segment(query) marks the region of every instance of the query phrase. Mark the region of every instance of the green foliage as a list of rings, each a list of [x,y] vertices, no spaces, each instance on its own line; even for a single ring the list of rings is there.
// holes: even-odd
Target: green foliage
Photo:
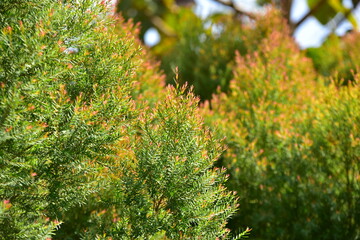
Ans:
[[[211,109],[205,106],[204,111],[207,123],[217,128],[225,136],[228,149],[223,156],[222,164],[230,170],[229,188],[239,192],[241,209],[237,216],[230,222],[230,228],[235,230],[248,225],[253,229],[252,236],[259,239],[357,239],[359,232],[358,220],[360,215],[358,208],[360,194],[358,181],[359,171],[359,161],[358,122],[359,109],[352,104],[358,103],[358,85],[338,89],[334,83],[327,87],[316,79],[316,75],[311,63],[298,49],[284,30],[280,32],[275,30],[268,38],[261,41],[257,51],[244,57],[238,56],[233,80],[230,85],[230,93],[217,96],[211,103]]]
[[[313,129],[310,133],[310,138],[313,143],[310,149],[311,156],[323,173],[323,179],[319,179],[322,189],[323,197],[328,201],[324,205],[324,212],[328,206],[329,223],[335,225],[334,229],[327,229],[324,234],[338,238],[351,239],[356,239],[360,236],[359,226],[360,212],[359,206],[360,200],[360,187],[359,180],[360,164],[359,159],[360,153],[359,110],[359,84],[352,84],[339,88],[335,83],[322,91],[322,97],[314,109]],[[356,75],[354,81],[359,82],[359,75]],[[319,208],[319,202],[315,205]]]
[[[321,48],[307,51],[307,55],[312,58],[313,62],[300,51],[290,37],[292,31],[281,17],[280,12],[269,10],[265,16],[256,18],[249,25],[227,14],[217,14],[203,21],[186,9],[179,9],[174,15],[162,19],[176,31],[176,37],[163,35],[160,43],[151,50],[162,59],[162,66],[166,73],[168,82],[173,83],[174,69],[178,65],[181,84],[188,82],[194,86],[194,92],[203,100],[209,100],[219,87],[218,95],[204,105],[203,112],[208,125],[219,130],[221,136],[226,136],[227,151],[223,154],[218,166],[224,166],[230,170],[230,178],[226,185],[231,189],[239,192],[241,207],[239,213],[230,222],[228,226],[235,232],[246,226],[253,228],[252,236],[259,239],[357,239],[359,235],[359,188],[358,179],[359,171],[358,154],[359,144],[356,139],[358,134],[357,117],[358,113],[356,89],[358,61],[358,33],[349,34],[342,38],[331,36]],[[336,1],[329,2],[324,1],[331,11],[327,11],[324,6],[313,12],[324,24],[331,20],[338,11],[344,14],[349,10],[337,8]]]
[[[165,3],[154,2],[149,5],[144,4],[144,1],[134,1],[127,5],[128,1],[120,1],[118,4],[119,10],[122,10],[125,16],[129,17],[128,12],[136,12],[135,21],[139,21],[142,15],[146,16],[141,22],[143,29],[148,29],[148,25],[153,23],[153,19],[161,20],[162,25],[167,27],[154,26],[159,30],[161,37],[161,42],[152,48],[151,52],[161,60],[161,67],[164,71],[166,75],[166,82],[172,84],[175,76],[174,70],[177,66],[179,70],[179,83],[194,87],[194,93],[203,101],[211,99],[213,94],[220,88],[224,92],[228,92],[229,88],[229,83],[233,76],[233,69],[235,61],[235,52],[237,51],[244,55],[248,52],[256,50],[258,46],[258,42],[267,37],[271,31],[270,27],[283,28],[284,26],[279,12],[271,10],[264,16],[257,16],[255,27],[249,26],[240,18],[235,15],[224,13],[220,13],[212,15],[203,20],[190,9],[173,5],[173,1],[168,1]],[[150,10],[158,9],[161,12],[154,12]],[[167,31],[163,28],[172,30]]]
[[[168,97],[154,108],[146,110],[139,119],[137,140],[131,148],[134,152],[133,158],[124,161],[124,171],[120,181],[115,182],[113,189],[117,206],[128,206],[124,208],[118,208],[115,213],[116,217],[111,227],[105,230],[106,236],[110,236],[115,239],[149,239],[164,236],[168,239],[188,239],[199,238],[212,239],[228,236],[228,230],[224,228],[227,219],[235,210],[236,204],[234,195],[226,190],[222,185],[226,178],[223,170],[213,169],[212,165],[222,151],[218,141],[207,131],[203,128],[196,112],[197,104],[193,97],[181,96],[181,92],[176,93],[172,88],[167,93]],[[87,239],[95,239],[89,235]]]
[[[232,73],[233,62],[236,49],[242,52],[246,51],[242,37],[242,29],[239,21],[232,24],[229,22],[234,20],[232,16],[220,15],[208,20],[213,23],[208,27],[205,27],[203,21],[193,14],[188,11],[184,11],[177,15],[177,22],[179,23],[176,28],[179,39],[171,48],[160,44],[153,49],[156,53],[160,53],[162,60],[162,67],[167,75],[167,82],[173,84],[174,72],[175,67],[179,67],[179,78],[181,85],[187,82],[194,87],[194,91],[203,101],[211,98],[218,88],[225,92],[228,91],[229,83],[233,76]]]
[[[323,45],[318,48],[311,48],[307,50],[307,55],[313,59],[314,65],[319,73],[325,76],[332,76],[333,78],[342,79],[346,85],[349,80],[353,82],[354,76],[359,70],[360,59],[358,54],[356,53],[360,51],[360,45],[358,40],[360,33],[358,32],[353,32],[348,34],[341,38],[334,35],[331,35]]]
[[[43,231],[38,225],[46,219],[57,221],[62,218],[66,211],[74,205],[83,204],[88,196],[96,190],[95,174],[100,166],[107,161],[104,157],[112,151],[108,148],[120,137],[117,130],[125,124],[124,120],[132,117],[129,101],[127,95],[131,70],[131,51],[127,50],[131,43],[128,39],[110,39],[112,29],[104,32],[104,28],[110,24],[102,15],[105,6],[94,6],[89,0],[79,4],[75,2],[67,5],[50,1],[43,7],[44,1],[30,1],[22,6],[26,9],[35,6],[29,15],[11,15],[4,19],[0,42],[1,56],[0,84],[1,100],[0,110],[1,120],[1,198],[13,205],[2,220],[2,230],[7,239],[39,239],[29,232],[21,233],[23,224]],[[78,50],[74,53],[68,52],[71,47]],[[43,226],[53,225],[49,220]]]
[[[290,36],[290,30],[278,12],[270,10],[250,26],[226,14],[215,15],[207,19],[207,25],[187,8],[174,7],[173,1],[165,1],[163,10],[154,8],[158,4],[142,5],[145,9],[149,6],[165,20],[165,29],[177,35],[166,38],[152,50],[165,60],[160,64],[169,76],[164,76],[136,37],[139,31],[131,22],[109,17],[106,2],[76,1],[4,0],[0,5],[0,239],[216,239],[245,238],[251,230],[239,231],[246,226],[253,228],[253,236],[259,239],[358,239],[360,235],[360,193],[359,178],[360,139],[358,53],[357,32],[340,39],[332,38],[321,48],[308,51],[318,72],[331,78],[319,77],[311,62],[296,46]],[[176,75],[176,84],[190,82],[202,100],[209,99],[219,89],[215,97],[198,111],[199,100],[192,95],[190,86],[162,89],[166,80],[171,83],[175,66],[180,66],[180,78]],[[227,224],[228,218],[235,213],[238,196],[242,210]],[[210,128],[217,128],[219,132],[215,135],[202,124],[201,114]],[[225,153],[218,135],[226,137],[227,149]],[[239,193],[229,192],[224,186],[225,182],[230,189]],[[224,167],[229,169],[230,177],[226,176]]]
[[[194,87],[194,93],[199,96],[202,101],[210,100],[219,88],[223,92],[228,92],[231,79],[233,79],[233,70],[235,63],[235,52],[239,52],[242,55],[257,50],[262,39],[269,37],[272,27],[284,31],[285,25],[278,11],[269,10],[265,16],[258,17],[255,26],[251,27],[247,26],[234,16],[223,14],[214,15],[205,20],[205,22],[186,9],[176,14],[177,22],[176,31],[180,40],[170,48],[164,43],[156,46],[151,50],[162,57],[162,66],[167,76],[167,83],[174,83],[174,68],[178,67],[180,75],[179,79],[181,84],[185,84],[186,82]]]
[[[141,58],[146,57],[134,35],[136,31],[131,23],[125,23],[120,18],[115,28],[115,19],[109,17],[106,2],[87,1],[50,1],[31,0],[20,2],[7,0],[0,3],[0,166],[0,239],[112,239],[131,239],[139,237],[157,239],[163,235],[171,239],[177,238],[226,235],[225,223],[227,218],[235,211],[235,197],[222,186],[225,177],[222,171],[212,169],[212,164],[220,153],[219,141],[204,132],[200,120],[193,120],[197,103],[192,96],[182,97],[174,92],[168,92],[169,98],[165,105],[159,105],[154,116],[145,106],[151,106],[165,95],[155,84],[161,85],[163,78],[151,61]],[[198,164],[198,170],[189,168]],[[202,155],[205,150],[208,155]]]
[[[314,66],[319,73],[327,77],[333,75],[337,68],[339,63],[343,60],[342,56],[344,53],[340,49],[340,40],[337,36],[332,34],[324,43],[321,47],[317,48],[311,48],[307,49],[307,56],[311,58],[314,62]]]
[[[186,9],[179,9],[174,15],[162,18],[176,32],[176,36],[163,36],[160,43],[151,50],[162,59],[162,67],[167,75],[167,82],[173,83],[174,69],[178,65],[181,85],[187,82],[194,86],[194,92],[203,100],[209,100],[219,87],[220,92],[202,110],[208,125],[219,130],[221,136],[225,136],[228,149],[222,156],[222,161],[217,165],[229,168],[230,178],[226,186],[239,193],[241,209],[228,225],[235,232],[247,225],[253,228],[253,237],[261,239],[357,239],[359,235],[359,227],[357,223],[359,218],[358,153],[359,146],[356,138],[358,131],[356,116],[360,113],[354,105],[358,100],[354,93],[358,87],[348,85],[350,81],[355,83],[358,64],[358,33],[349,34],[343,38],[331,36],[325,44],[318,49],[311,49],[306,54],[312,58],[313,64],[297,47],[290,37],[291,31],[279,12],[270,10],[263,16],[248,24],[227,14],[217,14],[203,21]],[[331,20],[339,11],[345,14],[349,10],[337,8],[336,2],[325,2],[325,6],[331,7],[330,12],[323,7],[313,12],[324,24]],[[330,78],[318,77],[319,73]],[[339,88],[340,83],[347,87]]]

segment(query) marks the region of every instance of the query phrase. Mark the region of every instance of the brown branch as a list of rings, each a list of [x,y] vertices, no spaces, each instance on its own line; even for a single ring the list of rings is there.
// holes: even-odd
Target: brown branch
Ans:
[[[149,16],[151,22],[160,32],[169,37],[175,37],[177,36],[176,32],[167,25],[164,20],[157,16]]]
[[[237,14],[246,16],[250,18],[251,19],[256,19],[256,15],[252,13],[245,11],[241,9],[237,6],[235,5],[233,1],[229,1],[229,2],[222,0],[212,0],[214,1],[228,7],[232,8]]]
[[[290,13],[291,7],[293,3],[293,1],[291,0],[280,0],[280,6],[282,13],[286,20],[290,23]]]
[[[151,23],[159,32],[168,37],[176,37],[178,36],[175,30],[174,30],[166,24],[166,22],[160,17],[152,13],[149,9],[150,8],[146,8],[143,10],[143,14],[148,18]],[[121,13],[120,2],[119,0],[115,1],[115,15]]]
[[[303,23],[307,18],[315,13],[316,13],[321,6],[325,3],[326,3],[326,0],[320,0],[311,10],[296,23],[292,25],[292,29],[295,29]]]

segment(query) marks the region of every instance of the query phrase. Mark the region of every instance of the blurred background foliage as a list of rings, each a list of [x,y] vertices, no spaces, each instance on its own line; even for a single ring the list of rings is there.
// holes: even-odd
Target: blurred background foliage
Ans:
[[[318,48],[311,48],[307,49],[307,54],[313,61],[315,67],[320,74],[324,76],[334,76],[345,81],[354,80],[354,73],[359,72],[360,60],[358,53],[360,50],[360,44],[359,40],[360,34],[359,32],[354,32],[346,35],[342,37],[339,37],[334,34],[330,35],[323,45]]]
[[[240,200],[240,210],[229,223],[229,227],[235,232],[249,227],[253,228],[252,239],[360,239],[360,118],[359,99],[360,34],[353,12],[360,5],[358,0],[344,2],[339,0],[308,0],[309,12],[296,22],[291,21],[290,10],[295,2],[287,0],[257,1],[258,5],[263,7],[259,13],[245,11],[232,1],[215,0],[221,5],[228,7],[226,11],[213,13],[205,18],[194,14],[194,1],[176,1],[172,0],[154,1],[139,0],[135,1],[119,0],[116,9],[125,17],[141,23],[140,38],[143,42],[145,34],[149,29],[156,29],[160,36],[160,41],[149,49],[159,62],[167,83],[173,84],[177,66],[179,73],[178,81],[182,84],[188,83],[203,102],[200,106],[206,125],[215,130],[220,137],[226,137],[225,142],[229,146],[217,164],[228,169],[230,176],[227,186],[238,193]],[[310,17],[314,17],[332,32],[320,47],[300,50],[293,38],[294,31]],[[354,30],[338,37],[334,32],[343,21],[350,21]]]
[[[131,1],[127,0],[119,0],[116,4],[116,10],[126,19],[132,19],[140,24],[140,38],[144,43],[146,32],[155,31],[159,34],[159,42],[151,47],[151,51],[161,63],[161,67],[167,75],[167,83],[173,83],[174,73],[174,68],[179,67],[181,84],[188,82],[195,87],[194,91],[203,101],[211,99],[212,94],[219,88],[224,92],[229,92],[229,81],[233,78],[232,69],[234,62],[235,50],[244,55],[257,49],[257,41],[267,37],[276,23],[270,24],[273,20],[266,17],[266,12],[270,6],[276,8],[289,24],[291,34],[310,17],[315,17],[319,22],[333,31],[345,20],[349,21],[355,29],[359,26],[353,14],[360,1],[353,0],[349,8],[349,3],[345,4],[340,0],[308,0],[309,12],[296,22],[292,22],[290,16],[290,10],[294,3],[290,0],[278,0],[274,1],[262,0],[257,1],[261,14],[246,11],[240,8],[235,1],[213,0],[221,7],[225,7],[225,11],[218,11],[205,17],[198,16],[194,11],[195,2],[191,0],[158,0],[154,1],[142,0]],[[308,56],[314,60],[316,68],[325,76],[329,76],[329,71],[334,72],[332,65],[336,62],[343,64],[340,76],[351,77],[351,62],[355,59],[348,60],[351,56],[322,57],[322,53],[330,51],[339,52],[333,49],[343,48],[337,42],[344,42],[331,34],[326,43],[327,49],[310,49]],[[255,24],[262,20],[266,25]],[[351,40],[346,40],[350,44]]]

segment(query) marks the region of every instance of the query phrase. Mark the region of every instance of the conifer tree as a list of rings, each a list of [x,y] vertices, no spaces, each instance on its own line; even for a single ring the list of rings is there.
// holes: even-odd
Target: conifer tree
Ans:
[[[219,141],[210,137],[210,133],[204,132],[200,121],[194,117],[197,104],[193,97],[183,97],[175,91],[169,91],[167,100],[157,106],[154,113],[145,110],[148,103],[137,96],[141,92],[154,103],[158,99],[143,88],[134,87],[135,80],[154,81],[152,77],[145,74],[147,67],[142,66],[140,46],[134,39],[132,25],[120,22],[120,28],[116,28],[114,19],[108,16],[107,3],[90,0],[77,1],[29,0],[24,1],[6,0],[0,2],[0,203],[0,239],[97,239],[136,239],[162,236],[172,239],[225,237],[227,233],[225,226],[226,220],[235,210],[235,197],[222,186],[225,179],[223,171],[213,169],[212,165],[220,153]],[[155,78],[162,78],[154,71]]]

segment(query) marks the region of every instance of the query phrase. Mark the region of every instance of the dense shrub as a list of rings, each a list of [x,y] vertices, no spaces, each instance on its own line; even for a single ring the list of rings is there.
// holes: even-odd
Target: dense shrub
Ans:
[[[358,103],[358,86],[350,86],[338,89],[334,83],[327,88],[317,77],[310,60],[305,58],[289,36],[285,23],[281,31],[275,30],[266,38],[259,42],[258,50],[246,56],[238,56],[233,80],[230,84],[230,93],[217,95],[211,103],[211,108],[205,104],[204,109],[207,124],[217,128],[225,136],[228,149],[223,156],[222,164],[230,170],[230,179],[227,186],[239,193],[241,207],[237,217],[230,222],[230,227],[236,229],[246,226],[254,228],[252,236],[258,239],[355,239],[359,237],[358,222],[359,214],[358,205],[360,196],[358,179],[359,173],[359,161],[358,122],[359,108],[353,104]]]
[[[2,162],[1,189],[1,199],[8,201],[14,206],[4,213],[1,224],[4,239],[17,239],[42,238],[26,229],[32,227],[35,232],[42,233],[42,228],[36,222],[45,222],[43,226],[54,225],[52,221],[60,222],[67,210],[75,204],[83,204],[88,196],[96,189],[101,182],[94,182],[94,178],[103,164],[109,161],[105,158],[112,150],[108,148],[121,136],[119,129],[126,123],[126,119],[133,118],[128,93],[132,66],[130,60],[135,50],[129,51],[131,40],[124,38],[110,40],[111,32],[103,29],[111,23],[99,14],[105,10],[104,6],[93,7],[90,1],[79,4],[74,3],[66,5],[51,1],[29,1],[17,7],[17,1],[8,1],[1,4],[9,4],[10,9],[4,13],[5,18],[2,23],[1,44],[1,158]],[[16,13],[28,8],[28,13],[23,16]]]
[[[359,108],[359,75],[356,75],[354,79],[356,83],[347,85],[339,88],[336,82],[321,91],[321,96],[314,107],[312,122],[312,127],[309,133],[309,138],[312,143],[310,147],[309,159],[314,162],[316,169],[322,172],[318,179],[319,191],[319,197],[322,201],[314,199],[316,208],[320,208],[322,213],[326,213],[327,219],[319,214],[314,216],[315,223],[322,224],[322,229],[323,238],[334,239],[358,239],[360,235],[360,204],[360,186],[359,182],[360,174],[360,164],[359,159],[360,155],[360,136],[359,125],[360,127]],[[322,216],[324,219],[317,219]],[[329,229],[329,225],[334,227]]]
[[[124,208],[119,208],[115,213],[115,223],[111,228],[106,230],[107,234],[117,239],[125,238],[134,239],[148,239],[153,235],[165,235],[169,239],[192,239],[197,238],[214,239],[220,236],[224,237],[229,234],[225,228],[226,218],[234,212],[235,206],[234,195],[226,190],[222,185],[225,179],[224,171],[219,169],[212,169],[212,165],[222,151],[218,141],[212,137],[210,133],[203,128],[196,112],[197,105],[193,98],[181,96],[181,92],[174,94],[174,89],[169,89],[167,98],[155,107],[143,112],[138,123],[138,132],[135,143],[130,145],[134,153],[123,163],[125,169],[120,181],[114,182],[115,200],[117,206],[128,206]]]
[[[138,41],[134,39],[135,30],[132,24],[119,20],[119,26],[115,27],[113,18],[109,17],[106,1],[75,1],[29,0],[25,1],[8,0],[0,2],[0,170],[0,239],[110,239],[145,239],[165,237],[172,239],[225,237],[228,232],[225,228],[226,220],[235,210],[236,198],[222,186],[225,180],[223,170],[213,169],[212,164],[221,152],[219,141],[203,128],[195,110],[198,102],[191,96],[185,96],[183,92],[172,90],[165,92],[152,84],[161,86],[162,77],[141,50]],[[147,107],[155,105],[156,101],[164,102],[154,109]]]

